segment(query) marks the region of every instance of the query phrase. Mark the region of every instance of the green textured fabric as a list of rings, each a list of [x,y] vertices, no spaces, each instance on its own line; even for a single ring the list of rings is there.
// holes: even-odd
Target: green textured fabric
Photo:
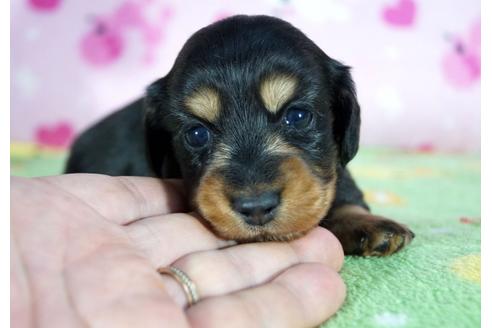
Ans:
[[[369,258],[347,257],[341,274],[347,285],[347,299],[341,310],[322,327],[480,327],[480,156],[411,153],[376,149],[363,149],[349,167],[364,192],[373,212],[407,224],[417,235],[408,248],[388,258]],[[66,154],[59,152],[47,152],[34,149],[18,151],[13,147],[11,151],[11,175],[32,176],[56,174],[61,172]]]
[[[341,274],[347,286],[347,300],[342,308],[324,327],[480,327],[480,160],[478,156],[468,156],[408,153],[377,150],[363,150],[349,166],[364,192],[373,212],[406,224],[415,232],[416,237],[410,245],[399,253],[387,258],[371,258],[347,257]]]

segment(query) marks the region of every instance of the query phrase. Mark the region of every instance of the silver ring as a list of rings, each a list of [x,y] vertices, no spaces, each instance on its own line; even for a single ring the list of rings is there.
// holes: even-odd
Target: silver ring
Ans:
[[[162,267],[157,270],[159,274],[165,274],[169,275],[175,279],[180,285],[185,293],[188,305],[188,307],[194,304],[199,301],[199,297],[196,286],[186,273],[179,269],[173,266],[167,267]]]

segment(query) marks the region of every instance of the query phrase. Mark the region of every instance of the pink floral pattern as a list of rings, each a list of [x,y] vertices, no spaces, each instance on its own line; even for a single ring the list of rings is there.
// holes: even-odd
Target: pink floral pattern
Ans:
[[[63,0],[29,0],[29,3],[31,7],[35,10],[40,11],[45,11],[47,12],[55,10],[59,7],[62,1]]]
[[[36,143],[40,146],[58,148],[65,148],[69,146],[74,136],[74,130],[70,123],[66,122],[59,122],[52,125],[42,125],[37,128],[35,134],[36,139]]]
[[[144,63],[148,64],[154,62],[154,53],[162,39],[166,24],[173,14],[172,9],[166,8],[162,10],[158,23],[150,23],[145,17],[144,11],[149,2],[138,2],[128,1],[123,3],[110,15],[98,17],[94,20],[92,30],[83,36],[80,44],[82,57],[90,64],[97,66],[103,66],[111,64],[117,60],[123,53],[126,47],[125,37],[125,33],[130,30],[137,30],[141,35],[142,43],[146,50],[142,58]]]
[[[383,18],[386,23],[392,26],[399,27],[408,27],[412,26],[415,20],[416,12],[416,3],[412,0],[400,0],[394,5],[385,7],[383,11]]]
[[[68,123],[75,134],[112,111],[141,96],[146,86],[169,71],[181,47],[190,35],[208,24],[234,14],[259,14],[274,15],[291,22],[309,36],[329,55],[353,67],[353,73],[363,114],[362,145],[395,147],[422,152],[445,151],[478,151],[480,147],[480,0],[432,1],[406,0],[349,1],[335,0],[254,0],[241,2],[174,0],[111,0],[99,1],[23,0],[12,2],[11,97],[11,136],[13,140],[37,142],[43,144],[68,145],[70,138],[56,136],[67,132],[46,132],[58,122]]]
[[[480,20],[472,24],[467,34],[463,36],[459,35],[452,38],[451,41],[451,48],[448,53],[446,53],[443,59],[442,65],[445,77],[450,84],[458,88],[468,87],[480,81],[481,66],[480,43]]]

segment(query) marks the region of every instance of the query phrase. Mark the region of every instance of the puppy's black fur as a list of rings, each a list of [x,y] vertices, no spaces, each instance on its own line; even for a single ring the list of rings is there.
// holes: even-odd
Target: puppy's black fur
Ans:
[[[301,32],[285,21],[268,16],[234,16],[201,29],[186,42],[170,72],[150,86],[145,97],[106,118],[82,134],[74,144],[65,172],[84,172],[120,175],[154,176],[166,178],[183,178],[194,204],[220,236],[227,238],[247,241],[256,240],[284,240],[300,236],[318,223],[334,232],[341,241],[347,254],[372,255],[388,255],[400,249],[413,238],[413,233],[405,227],[392,221],[371,215],[360,191],[346,168],[346,164],[355,156],[359,144],[360,110],[348,67],[329,57]]]

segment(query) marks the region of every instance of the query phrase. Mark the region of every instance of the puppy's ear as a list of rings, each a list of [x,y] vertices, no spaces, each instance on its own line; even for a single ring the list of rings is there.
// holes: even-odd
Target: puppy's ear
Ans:
[[[167,89],[167,78],[164,77],[151,84],[147,89],[145,100],[145,107],[146,107],[144,119],[146,147],[147,149],[147,155],[150,165],[156,176],[167,178],[181,178],[179,167],[176,160],[172,144],[172,135],[165,129],[164,124],[169,106],[169,97]]]
[[[345,166],[357,153],[359,145],[360,123],[360,108],[357,100],[355,88],[350,73],[350,68],[332,59],[329,59],[328,68],[331,79],[330,88],[333,91],[332,98],[333,96],[332,109],[334,116],[333,128],[335,141],[337,143],[339,155],[342,166]]]

